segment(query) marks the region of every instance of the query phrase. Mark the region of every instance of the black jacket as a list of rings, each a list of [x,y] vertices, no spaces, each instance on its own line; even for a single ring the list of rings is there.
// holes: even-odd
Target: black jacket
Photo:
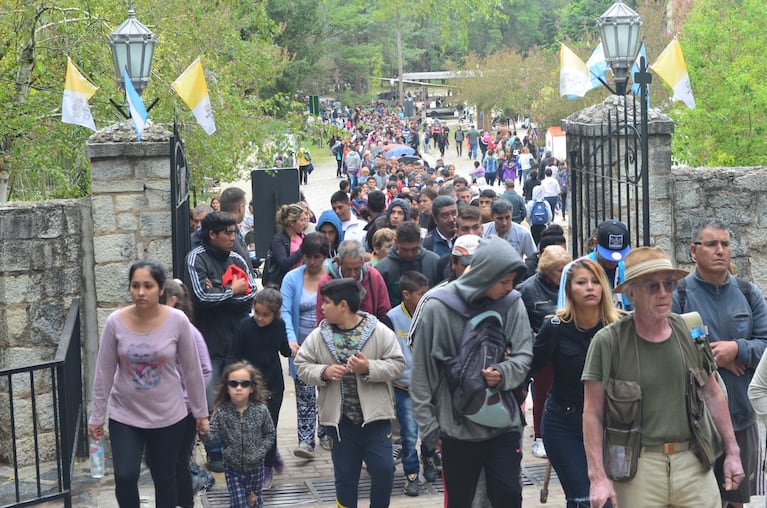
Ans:
[[[230,347],[241,319],[247,315],[256,292],[256,283],[246,261],[234,251],[226,252],[209,244],[205,244],[192,250],[186,257],[185,270],[185,283],[189,289],[194,306],[195,324],[203,336],[212,359],[224,359],[228,356]],[[249,284],[252,289],[250,294],[233,295],[231,287],[222,285],[222,276],[231,264],[235,264],[247,274]]]

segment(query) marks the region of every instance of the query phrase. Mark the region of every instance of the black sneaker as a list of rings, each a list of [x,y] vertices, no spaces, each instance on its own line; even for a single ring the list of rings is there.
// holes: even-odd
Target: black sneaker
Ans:
[[[437,470],[434,461],[433,457],[422,457],[423,476],[426,481],[430,483],[433,483],[437,481]]]
[[[393,448],[393,456],[394,464],[396,465],[401,463],[402,461],[403,449],[401,445],[394,445]]]
[[[418,475],[414,473],[406,476],[404,488],[404,494],[408,496],[415,497],[419,495]]]

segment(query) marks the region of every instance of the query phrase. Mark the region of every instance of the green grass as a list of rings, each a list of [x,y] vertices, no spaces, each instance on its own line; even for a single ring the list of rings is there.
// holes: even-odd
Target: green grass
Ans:
[[[327,145],[318,146],[311,143],[308,143],[308,149],[312,156],[312,162],[315,164],[323,164],[328,163],[334,160],[329,148]]]

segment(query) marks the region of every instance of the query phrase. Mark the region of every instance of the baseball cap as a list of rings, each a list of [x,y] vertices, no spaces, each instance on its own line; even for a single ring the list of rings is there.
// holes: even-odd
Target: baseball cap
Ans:
[[[480,237],[476,235],[464,235],[457,238],[453,246],[451,254],[457,257],[461,257],[460,262],[467,267],[471,262],[475,251],[480,241]]]
[[[626,227],[623,223],[616,221],[604,221],[598,227],[598,241],[597,250],[599,255],[606,260],[614,262],[619,262],[623,260],[626,255],[631,249],[629,243],[630,242],[629,233]]]

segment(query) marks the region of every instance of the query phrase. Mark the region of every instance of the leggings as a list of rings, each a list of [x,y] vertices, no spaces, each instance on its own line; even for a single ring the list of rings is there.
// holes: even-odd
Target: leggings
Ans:
[[[155,487],[156,508],[175,508],[177,500],[176,465],[181,438],[185,425],[185,418],[165,428],[148,429],[131,426],[109,419],[110,444],[112,448],[116,498],[120,508],[140,508],[138,482],[142,457],[146,448],[147,461]]]

